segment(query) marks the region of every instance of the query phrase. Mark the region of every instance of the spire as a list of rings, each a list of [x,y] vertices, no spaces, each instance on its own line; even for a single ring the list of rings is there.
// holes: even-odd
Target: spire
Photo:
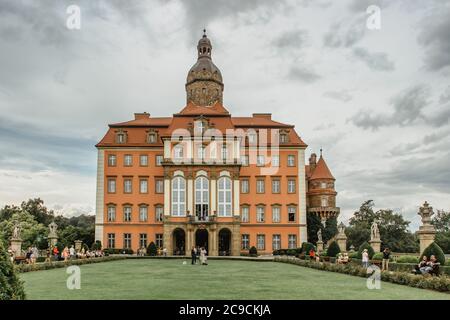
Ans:
[[[317,163],[316,167],[312,174],[310,178],[310,180],[319,179],[326,179],[335,180],[335,179],[331,173],[323,157],[321,156]]]
[[[201,39],[199,40],[197,48],[198,50],[198,58],[211,58],[212,45],[206,34],[206,29],[203,29],[203,35]]]

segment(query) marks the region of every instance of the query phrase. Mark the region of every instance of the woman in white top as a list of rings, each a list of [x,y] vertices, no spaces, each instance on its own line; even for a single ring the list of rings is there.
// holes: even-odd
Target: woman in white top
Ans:
[[[200,260],[202,265],[207,265],[207,258],[206,256],[207,252],[205,248],[201,248],[200,253]]]
[[[364,249],[362,255],[362,263],[363,267],[367,268],[369,265],[369,259],[368,250],[366,249]]]

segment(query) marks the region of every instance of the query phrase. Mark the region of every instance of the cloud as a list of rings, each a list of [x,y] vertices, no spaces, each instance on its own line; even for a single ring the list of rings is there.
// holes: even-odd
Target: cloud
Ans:
[[[371,53],[366,49],[361,47],[353,48],[353,55],[356,59],[361,61],[365,63],[371,70],[380,71],[393,71],[395,67],[394,63],[390,60],[386,53],[380,52]]]
[[[426,68],[431,71],[438,71],[450,66],[450,8],[448,6],[437,6],[433,12],[422,21],[422,29],[417,39],[419,44],[425,49],[424,63]]]
[[[308,31],[303,29],[299,29],[295,30],[291,30],[283,33],[273,40],[272,43],[273,45],[281,50],[290,49],[296,49],[301,48],[305,46],[308,40]]]
[[[364,37],[366,30],[365,11],[364,14],[358,15],[352,19],[346,19],[340,22],[334,23],[330,25],[329,31],[324,34],[323,38],[323,46],[331,48],[342,48],[340,47],[348,48],[353,46],[357,43]]]
[[[319,75],[311,68],[300,66],[294,66],[289,70],[288,77],[289,79],[300,81],[304,83],[312,83],[317,81],[322,77]]]
[[[342,90],[340,91],[328,91],[323,93],[323,96],[328,98],[344,102],[348,102],[352,100],[353,98],[353,96],[346,90]]]
[[[376,130],[381,127],[398,125],[399,126],[408,126],[413,124],[420,119],[424,120],[425,117],[422,111],[429,103],[430,93],[429,89],[424,85],[417,85],[407,89],[390,99],[390,104],[394,108],[393,113],[389,114],[375,114],[370,110],[361,110],[350,119],[356,126],[365,129],[369,129]]]

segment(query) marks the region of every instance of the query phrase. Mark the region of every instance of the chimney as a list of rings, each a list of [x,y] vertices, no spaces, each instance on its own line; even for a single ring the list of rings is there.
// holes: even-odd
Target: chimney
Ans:
[[[144,113],[134,113],[135,119],[135,120],[146,119],[150,118],[150,114],[146,112],[142,112]]]
[[[251,115],[255,118],[262,118],[266,119],[271,120],[271,113],[254,113]]]

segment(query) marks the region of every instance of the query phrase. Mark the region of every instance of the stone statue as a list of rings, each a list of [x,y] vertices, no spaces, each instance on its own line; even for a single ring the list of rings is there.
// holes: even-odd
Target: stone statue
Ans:
[[[375,220],[374,220],[371,226],[371,240],[376,239],[380,239],[380,235],[377,221]]]
[[[345,226],[342,221],[338,226],[338,233],[341,234],[345,234]]]
[[[422,224],[425,226],[427,226],[431,224],[431,216],[434,214],[433,209],[428,203],[426,200],[422,207],[420,207],[418,214],[421,216],[422,220]]]
[[[319,242],[323,242],[322,239],[322,232],[320,228],[317,233],[318,241]]]
[[[48,238],[57,238],[57,229],[58,227],[56,223],[55,222],[51,222],[53,223],[49,224],[49,233]]]
[[[20,239],[21,237],[21,229],[20,225],[16,220],[14,227],[12,237],[14,239]]]

